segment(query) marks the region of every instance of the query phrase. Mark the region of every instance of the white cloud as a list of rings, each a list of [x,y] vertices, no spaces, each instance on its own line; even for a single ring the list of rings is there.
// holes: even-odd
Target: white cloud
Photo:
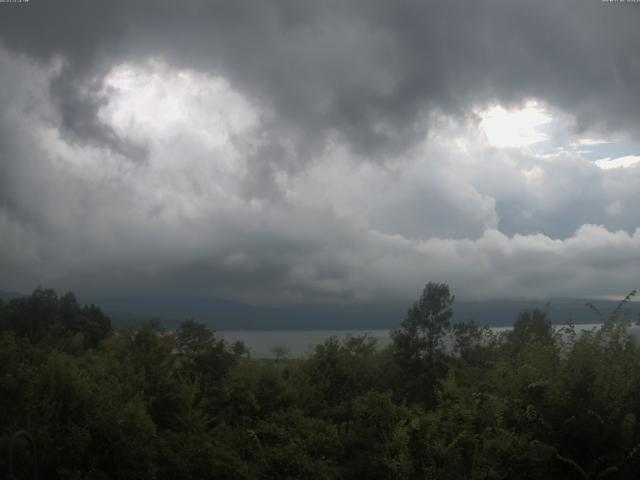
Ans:
[[[595,161],[595,164],[600,168],[604,170],[637,167],[640,163],[640,156],[629,155],[624,157],[612,158],[606,158]]]
[[[602,145],[612,143],[610,140],[601,139],[587,138],[579,138],[574,144],[574,145],[581,146],[589,146]]]
[[[234,134],[246,131],[255,126],[258,120],[258,113],[249,101],[231,87],[227,80],[222,77],[186,70],[174,70],[159,60],[151,60],[144,64],[123,64],[113,67],[104,79],[103,94],[108,97],[108,102],[103,105],[98,114],[101,119],[114,127],[121,136],[145,139],[176,136],[175,127],[182,131],[187,124],[195,140],[211,147],[223,146],[231,141]]]
[[[529,101],[522,108],[506,109],[500,105],[495,105],[488,109],[476,113],[481,117],[480,127],[485,134],[489,143],[496,147],[523,147],[547,140],[548,136],[539,128],[551,122],[553,118],[541,105],[534,101]]]

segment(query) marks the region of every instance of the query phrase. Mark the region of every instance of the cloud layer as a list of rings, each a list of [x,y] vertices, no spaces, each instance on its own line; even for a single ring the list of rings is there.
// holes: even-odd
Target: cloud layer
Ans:
[[[29,289],[38,283],[90,293],[159,292],[219,296],[258,303],[370,304],[411,300],[427,280],[447,281],[463,299],[620,294],[638,286],[640,261],[640,168],[635,150],[620,156],[599,138],[622,140],[632,149],[639,130],[640,7],[594,2],[232,2],[153,2],[139,1],[30,3],[0,11],[0,86],[0,123],[0,288]],[[497,112],[519,130],[502,142],[487,125]],[[602,158],[594,163],[587,149],[605,148]]]

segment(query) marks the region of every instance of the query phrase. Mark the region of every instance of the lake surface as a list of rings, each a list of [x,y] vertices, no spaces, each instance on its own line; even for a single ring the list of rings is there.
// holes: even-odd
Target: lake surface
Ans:
[[[383,347],[391,343],[390,330],[320,330],[316,331],[228,331],[218,332],[228,341],[242,341],[249,349],[252,358],[272,358],[276,355],[271,351],[275,347],[283,347],[287,352],[287,357],[303,357],[316,345],[321,344],[330,337],[335,336],[341,339],[348,335],[355,336],[368,335],[376,338],[379,347]]]
[[[368,335],[376,339],[380,348],[391,343],[390,330],[384,330],[327,330],[305,331],[225,331],[219,332],[228,342],[241,341],[248,347],[252,358],[273,358],[277,355],[272,351],[276,347],[282,347],[286,352],[286,356],[290,358],[297,358],[306,356],[315,346],[322,343],[333,335],[341,339],[348,335],[355,336]],[[596,324],[576,324],[576,331],[586,331],[602,325]],[[633,325],[629,327],[629,332],[633,333],[636,337],[640,337],[640,326]],[[512,327],[492,327],[493,332],[508,331]],[[557,325],[553,328],[559,328],[563,325]]]

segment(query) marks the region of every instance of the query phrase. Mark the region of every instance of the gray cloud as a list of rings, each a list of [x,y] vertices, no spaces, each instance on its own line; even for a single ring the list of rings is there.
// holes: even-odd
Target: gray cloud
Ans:
[[[465,298],[623,293],[638,285],[638,216],[640,168],[602,170],[578,152],[564,151],[543,157],[525,149],[495,149],[478,137],[476,110],[491,103],[518,104],[533,96],[565,116],[566,137],[593,130],[637,135],[639,129],[640,7],[589,2],[215,2],[87,1],[31,2],[20,7],[0,5],[0,84],[12,87],[0,89],[0,288],[27,289],[38,283],[95,292],[164,291],[218,295],[261,303],[352,303],[410,299],[425,280],[448,281]],[[111,81],[114,69],[123,65],[146,73],[145,83],[155,74],[174,89],[142,100]],[[185,108],[172,118],[162,116],[166,98],[180,94]],[[183,84],[178,72],[187,72],[194,80]],[[126,103],[145,100],[130,112]]]
[[[59,54],[68,62],[53,87],[68,128],[79,135],[97,136],[90,118],[98,100],[77,86],[90,87],[114,63],[156,55],[177,66],[220,72],[254,100],[272,108],[276,122],[285,124],[306,144],[321,143],[328,132],[336,131],[347,139],[352,148],[373,157],[402,149],[424,131],[420,126],[421,113],[434,107],[463,114],[471,104],[493,98],[514,103],[529,95],[546,100],[576,115],[578,129],[596,125],[637,132],[639,105],[635,92],[640,73],[640,36],[637,29],[640,11],[632,5],[607,5],[599,1],[483,2],[313,2],[166,2],[117,0],[99,5],[80,1],[56,2],[33,2],[25,8],[4,8],[0,21],[0,38],[11,48],[44,60]]]

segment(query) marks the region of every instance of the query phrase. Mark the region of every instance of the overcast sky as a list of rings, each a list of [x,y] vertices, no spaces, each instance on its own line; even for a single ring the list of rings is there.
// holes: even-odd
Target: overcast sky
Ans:
[[[464,1],[272,1],[32,0],[25,3],[0,3],[0,289],[29,291],[39,284],[86,295],[163,294],[218,297],[259,304],[344,306],[413,301],[426,281],[447,282],[462,300],[623,295],[640,284],[640,3],[592,0]]]

